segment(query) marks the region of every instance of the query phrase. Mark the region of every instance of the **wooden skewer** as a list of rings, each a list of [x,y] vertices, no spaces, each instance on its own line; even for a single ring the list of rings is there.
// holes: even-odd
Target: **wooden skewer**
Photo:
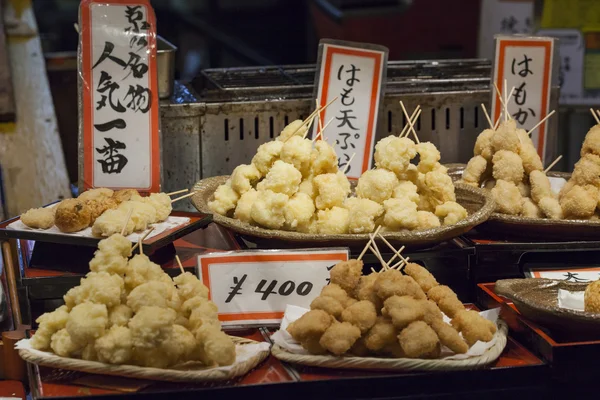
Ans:
[[[367,243],[364,248],[360,254],[357,259],[358,260],[360,261],[366,252],[369,248],[370,244],[371,246],[372,239],[370,239]],[[375,235],[376,233],[376,236],[381,228],[381,224],[380,227],[379,225],[375,231]]]
[[[412,120],[413,127],[415,125],[422,112],[422,109],[419,109],[415,116]],[[410,133],[410,129],[408,129],[407,128],[406,134],[399,137],[407,137]],[[408,122],[406,126],[408,128],[409,128]]]
[[[376,257],[378,258],[381,263],[383,268],[385,269],[389,269],[389,265],[384,261],[380,251],[375,241],[375,235],[371,234],[369,234],[369,236],[372,241],[372,246],[370,246],[371,251],[375,253]]]
[[[506,108],[505,103],[502,96],[500,91],[496,83],[494,81],[494,87],[498,98],[501,103],[503,111],[504,110],[508,109]],[[501,114],[500,117],[502,114],[501,112]]]
[[[411,121],[412,119],[413,123],[417,121],[416,120],[418,113],[420,109],[420,105],[417,105],[417,106],[410,117],[410,119]],[[400,134],[399,133],[399,137],[403,137],[405,133],[409,128],[408,122],[403,128]]]
[[[182,275],[183,273],[184,275],[185,271],[183,267],[182,264],[178,255],[176,255],[175,258],[177,262],[181,272]]]
[[[312,142],[316,141],[319,136],[321,136],[324,131],[332,121],[333,121],[335,117],[332,117],[326,124],[318,133],[312,141]],[[306,133],[305,136],[307,135]]]
[[[131,216],[133,212],[133,207],[131,207],[129,211],[123,227],[120,234],[123,236],[126,230],[128,224],[130,220]]]
[[[353,153],[351,157],[346,164],[342,172],[344,175],[348,169],[349,168],[352,161],[356,154],[357,153]]]
[[[543,123],[551,116],[555,113],[555,110],[553,110],[549,113],[540,121],[532,128],[526,133],[529,135]]]
[[[403,250],[396,250],[387,239],[380,234],[379,233],[379,238],[396,254],[394,255],[398,257],[402,260],[406,260],[405,259],[401,254],[401,251]],[[389,262],[390,262],[394,259],[392,257]],[[401,248],[404,249],[404,246]]]
[[[492,129],[494,128],[494,124],[493,124],[491,119],[488,113],[484,104],[482,103],[481,102],[481,107],[487,120],[489,124]]]
[[[171,203],[175,203],[175,202],[192,196],[196,194],[196,192],[192,192],[192,193],[187,194],[179,197],[172,200]]]
[[[563,156],[561,155],[557,157],[543,172],[546,173],[553,167],[561,160]]]
[[[140,244],[140,242],[143,242],[150,234],[155,228],[153,226],[149,231],[145,233],[143,237],[142,236],[141,241],[139,241],[132,247],[131,251],[133,254],[133,252]]]
[[[299,127],[297,129],[290,137],[294,136],[296,132],[297,132],[306,125],[311,123],[316,115],[322,111],[323,111],[330,105],[335,101],[337,100],[339,96],[334,97],[331,101],[321,108],[320,109],[318,108],[312,113],[304,120],[302,125]],[[290,138],[286,139],[287,140]]]
[[[494,130],[498,130],[497,129],[501,120],[501,114],[496,121],[496,122],[493,127]]]
[[[183,190],[173,191],[175,192],[165,193],[169,196],[175,195],[177,194],[184,193],[189,191],[189,189],[181,189]]]
[[[141,236],[138,240],[138,245],[140,254],[142,255],[144,254],[143,251],[142,243],[142,239]]]
[[[598,125],[599,123],[600,125],[600,119],[599,119],[597,114],[596,113],[593,108],[590,108],[590,111],[592,114]]]
[[[395,254],[388,260],[388,264],[390,264],[397,258],[397,254]],[[402,246],[399,250],[398,248],[398,253],[401,253],[405,248],[405,246]]]
[[[408,123],[417,143],[420,143],[419,139],[414,128],[414,126],[411,120],[402,101],[400,101],[400,104],[402,108],[403,112],[405,116],[408,120]]]
[[[402,264],[407,264],[410,259],[410,257],[406,257],[405,259],[401,260],[389,268],[394,269],[396,269],[401,268]]]

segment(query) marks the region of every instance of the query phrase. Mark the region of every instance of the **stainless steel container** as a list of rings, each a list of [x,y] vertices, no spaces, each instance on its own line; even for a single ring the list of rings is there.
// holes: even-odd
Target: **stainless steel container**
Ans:
[[[159,36],[157,38],[157,68],[159,99],[166,99],[170,97],[173,91],[175,68],[175,57],[177,49],[178,48],[163,38]]]

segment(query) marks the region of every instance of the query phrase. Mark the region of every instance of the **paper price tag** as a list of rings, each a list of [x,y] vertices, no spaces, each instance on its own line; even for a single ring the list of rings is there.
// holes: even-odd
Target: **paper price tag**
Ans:
[[[578,268],[574,267],[569,269],[550,269],[538,268],[528,269],[525,273],[528,277],[537,278],[542,278],[568,281],[573,282],[591,282],[600,279],[600,267],[592,267]]]
[[[160,192],[160,163],[157,72],[156,65],[156,25],[154,13],[148,0],[82,0],[80,7],[80,24],[81,28],[79,69],[80,77],[82,131],[80,135],[82,178],[84,189],[92,187],[133,188],[146,192]]]
[[[528,131],[544,118],[549,113],[549,107],[552,73],[552,65],[554,54],[554,39],[547,37],[506,36],[498,35],[496,39],[493,79],[504,97],[504,82],[506,78],[508,92],[515,88],[509,102],[508,110],[513,119],[517,122],[517,126]],[[544,162],[548,124],[546,120],[531,136],[540,156]],[[494,122],[500,117],[503,107],[494,90],[492,90],[492,106]]]
[[[313,299],[318,296],[321,290],[328,282],[330,269],[339,262],[349,260],[349,249],[329,249],[325,250],[307,249],[308,250],[278,251],[241,251],[205,254],[198,257],[199,279],[209,288],[211,300],[218,306],[220,319],[224,325],[249,325],[279,323],[288,304],[308,308]]]
[[[320,106],[324,106],[336,97],[339,98],[320,115],[323,127],[331,120],[324,134],[325,138],[331,143],[337,143],[336,150],[339,156],[338,165],[343,169],[350,162],[346,175],[352,179],[358,179],[363,172],[370,169],[374,150],[374,144],[380,107],[385,86],[388,54],[388,49],[382,46],[329,40],[320,41],[316,83],[316,97]],[[318,132],[318,123],[313,125],[313,138]],[[351,160],[354,153],[355,157]]]

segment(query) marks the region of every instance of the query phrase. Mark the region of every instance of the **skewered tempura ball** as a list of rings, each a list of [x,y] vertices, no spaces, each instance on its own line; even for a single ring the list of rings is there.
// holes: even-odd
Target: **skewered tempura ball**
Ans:
[[[88,227],[91,222],[91,213],[88,207],[86,207],[85,203],[78,199],[68,199],[60,202],[56,207],[55,219],[54,224],[63,232],[70,233],[80,231]]]
[[[348,233],[349,225],[349,213],[347,209],[335,206],[330,209],[324,210],[319,210],[317,214],[316,228],[318,233],[325,234],[341,234]]]
[[[285,204],[284,209],[285,226],[287,229],[294,230],[299,226],[307,224],[311,219],[315,211],[315,206],[313,201],[307,194],[298,192]]]
[[[258,195],[252,206],[251,215],[252,220],[258,224],[267,228],[274,229],[278,229],[282,228],[285,222],[284,212],[285,210],[285,206],[289,199],[287,195],[280,193],[276,193],[270,190],[263,190],[258,192]]]
[[[294,195],[298,190],[299,185],[302,179],[302,174],[291,164],[278,160],[273,165],[263,180],[257,184],[257,191],[272,191],[276,193],[281,193],[290,196]]]
[[[384,212],[384,207],[380,204],[368,199],[362,199],[353,197],[345,200],[344,206],[349,212],[349,233],[371,233],[375,228],[375,222]]]
[[[495,132],[491,129],[486,129],[480,133],[477,138],[474,147],[474,156],[481,156],[487,161],[491,161],[494,152],[492,144],[492,138]]]
[[[210,210],[218,214],[223,215],[227,215],[230,211],[235,209],[236,206],[239,199],[239,195],[236,191],[231,188],[231,184],[229,180],[224,184],[220,185],[216,190],[214,194],[214,200],[208,202],[208,206]]]
[[[396,187],[393,192],[392,198],[405,198],[417,204],[419,203],[419,197],[418,190],[417,186],[413,183],[409,181],[401,181]]]
[[[580,152],[581,157],[583,157],[587,154],[594,154],[600,157],[600,125],[596,124],[587,133]]]
[[[258,191],[252,188],[244,193],[240,198],[237,203],[234,214],[234,218],[247,223],[252,223],[251,213],[252,207],[258,196]]]
[[[429,229],[434,228],[442,226],[439,219],[434,213],[428,211],[417,211],[418,229]]]
[[[359,178],[356,189],[356,193],[359,198],[366,198],[381,204],[386,200],[390,199],[396,186],[397,186],[399,182],[395,174],[389,170],[381,168],[365,171]]]
[[[502,150],[506,150],[518,154],[520,153],[521,143],[518,135],[516,131],[516,123],[513,119],[505,121],[501,123],[495,133],[492,137],[492,145],[495,152]]]
[[[299,171],[300,171],[303,177],[307,177],[311,172],[312,146],[312,141],[308,139],[304,139],[300,136],[294,136],[285,142],[280,154],[280,159],[285,162],[291,164]]]
[[[590,153],[585,155],[575,164],[573,173],[572,173],[570,181],[573,181],[577,185],[583,186],[589,184],[596,186],[600,186],[600,157]]]
[[[350,191],[350,187],[341,181],[337,173],[331,173],[327,174],[324,174],[314,177],[313,182],[316,194],[315,201],[317,209],[321,210],[325,210],[336,206],[340,207],[342,206]]]
[[[311,163],[311,171],[314,176],[327,173],[335,173],[338,169],[338,158],[332,146],[324,140],[317,140],[314,146],[316,147],[312,150]]]
[[[308,126],[304,124],[302,120],[294,120],[286,126],[276,140],[278,141],[285,142],[293,136],[303,137],[306,133],[308,129]]]
[[[491,191],[491,192],[496,204],[496,210],[501,213],[512,215],[517,215],[521,213],[522,209],[522,198],[518,187],[512,182],[501,180],[497,180],[495,186]]]
[[[451,225],[455,224],[464,219],[468,216],[467,210],[459,204],[453,201],[449,201],[436,207],[435,215],[441,219],[443,225]]]
[[[539,171],[543,171],[543,165],[538,153],[536,149],[532,144],[526,144],[521,146],[520,155],[525,173],[528,175],[535,170]]]
[[[132,218],[128,218],[128,213],[121,209],[111,209],[104,212],[101,216],[97,218],[92,227],[92,234],[95,236],[100,236],[107,237],[117,233],[123,232],[124,237],[130,235],[135,230],[135,223]]]
[[[252,189],[261,177],[261,174],[254,164],[247,165],[243,164],[236,167],[233,171],[231,175],[231,188],[239,194],[241,195]]]
[[[436,168],[438,163],[441,158],[441,154],[434,144],[430,142],[421,142],[416,145],[416,150],[420,157],[419,163],[417,167],[419,172],[426,173],[432,171]]]
[[[575,185],[568,193],[561,198],[560,203],[565,218],[576,219],[586,219],[592,216],[598,204],[598,189],[592,185],[581,186]]]
[[[414,229],[418,227],[417,205],[406,198],[401,198],[399,199],[393,198],[387,200],[383,203],[385,211],[383,222],[384,226],[393,230],[410,229]]]
[[[483,181],[488,165],[488,161],[482,155],[477,155],[469,160],[466,167],[463,172],[462,178],[463,182],[472,186],[479,187],[479,184]]]
[[[559,202],[556,198],[552,197],[544,197],[538,201],[538,205],[540,209],[545,216],[550,219],[559,220],[564,218],[562,208]]]
[[[543,171],[539,171],[535,170],[529,176],[531,188],[531,197],[535,203],[539,203],[542,198],[547,197],[556,197],[552,191],[550,182],[548,178]]]
[[[507,181],[517,184],[523,181],[524,171],[521,158],[518,154],[510,151],[502,150],[498,150],[494,155],[492,159],[493,169],[493,175],[494,179],[499,180],[501,179]]]
[[[521,215],[525,217],[532,218],[543,218],[543,214],[537,204],[533,202],[531,198],[525,196],[522,200],[522,208]]]
[[[258,147],[257,152],[253,158],[251,163],[258,169],[262,176],[265,176],[269,171],[273,165],[280,157],[281,151],[284,145],[282,141],[277,140],[275,141],[271,141],[263,144]]]
[[[404,172],[410,163],[410,160],[416,156],[417,150],[414,142],[407,138],[401,138],[394,136],[389,136],[383,139],[382,139],[376,144],[374,157],[376,165],[378,169],[386,169],[396,174],[400,174]]]

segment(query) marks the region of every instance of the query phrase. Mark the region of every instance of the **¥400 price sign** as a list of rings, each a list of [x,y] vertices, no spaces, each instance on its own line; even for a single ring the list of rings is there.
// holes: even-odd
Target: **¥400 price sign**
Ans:
[[[336,263],[350,259],[348,249],[335,248],[326,250],[312,249],[276,251],[271,250],[259,251],[243,251],[206,254],[198,257],[199,279],[210,289],[210,298],[219,307],[219,318],[224,325],[247,325],[279,323],[288,304],[308,308],[313,299],[318,296],[321,290],[329,281],[329,272]]]

